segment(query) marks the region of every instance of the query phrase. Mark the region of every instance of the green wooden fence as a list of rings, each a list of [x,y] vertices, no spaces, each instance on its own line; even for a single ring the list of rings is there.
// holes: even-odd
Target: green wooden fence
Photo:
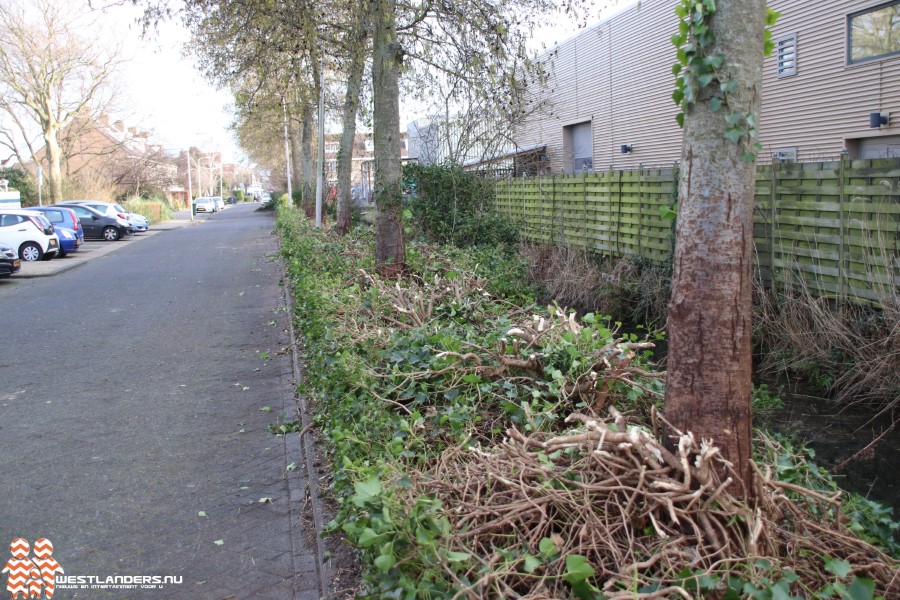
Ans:
[[[763,279],[774,286],[803,283],[819,295],[875,300],[899,293],[900,273],[900,159],[844,160],[810,163],[776,163],[758,167],[754,232],[758,265]],[[518,223],[523,237],[536,242],[562,243],[606,256],[635,256],[659,263],[669,261],[673,250],[674,224],[660,216],[660,207],[673,205],[678,165],[668,168],[619,171],[499,181],[497,186],[496,209]]]

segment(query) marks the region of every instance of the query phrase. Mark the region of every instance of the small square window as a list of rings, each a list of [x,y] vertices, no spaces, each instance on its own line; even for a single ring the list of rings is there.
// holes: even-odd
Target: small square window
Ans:
[[[900,53],[900,0],[895,0],[876,7],[848,15],[848,62],[852,64],[894,55]]]
[[[778,78],[783,77],[792,76],[797,74],[797,34],[792,34],[779,37],[776,41],[777,73]]]

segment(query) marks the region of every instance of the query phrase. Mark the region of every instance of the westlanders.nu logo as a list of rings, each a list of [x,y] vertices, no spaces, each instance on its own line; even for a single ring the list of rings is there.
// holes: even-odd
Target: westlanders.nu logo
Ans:
[[[53,598],[55,589],[95,589],[112,590],[163,589],[166,585],[183,583],[183,576],[137,575],[111,575],[107,576],[87,575],[64,575],[64,570],[53,556],[53,546],[49,540],[42,538],[34,542],[33,557],[29,556],[30,548],[28,541],[19,537],[10,544],[12,558],[6,562],[2,572],[8,573],[7,590],[14,600],[18,598],[28,599]]]
[[[17,538],[10,545],[10,552],[12,556],[6,563],[1,572],[8,573],[7,590],[13,599],[18,598],[20,593],[22,598],[53,598],[56,574],[64,572],[58,562],[52,557],[53,545],[49,540],[42,538],[35,541],[33,558],[29,557],[30,549],[28,541],[22,538]]]

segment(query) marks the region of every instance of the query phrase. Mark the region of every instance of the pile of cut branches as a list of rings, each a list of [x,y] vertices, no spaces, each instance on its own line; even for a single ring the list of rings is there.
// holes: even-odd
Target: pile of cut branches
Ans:
[[[607,422],[574,413],[566,421],[580,425],[564,435],[538,434],[526,435],[511,427],[506,440],[489,451],[477,448],[448,450],[432,472],[418,474],[422,486],[447,506],[452,525],[451,550],[473,557],[467,572],[458,573],[450,563],[444,567],[458,582],[461,598],[536,598],[593,597],[602,591],[607,599],[657,598],[741,598],[756,590],[779,589],[785,596],[760,595],[752,597],[806,597],[822,593],[838,596],[852,586],[888,597],[900,597],[900,564],[849,532],[840,514],[841,492],[831,496],[775,480],[767,468],[756,472],[754,507],[739,501],[728,491],[731,478],[718,475],[732,471],[715,446],[682,434],[674,451],[667,450],[654,433],[627,424],[625,418],[612,408]]]

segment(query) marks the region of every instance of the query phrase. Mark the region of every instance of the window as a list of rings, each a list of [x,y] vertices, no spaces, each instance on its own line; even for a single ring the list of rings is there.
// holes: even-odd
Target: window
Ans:
[[[571,161],[567,160],[563,170],[570,173],[593,172],[592,123],[588,121],[564,127],[564,151],[567,158],[571,156]]]
[[[797,74],[797,34],[792,34],[779,37],[776,41],[777,71],[777,78],[792,76]]]
[[[852,64],[884,57],[900,53],[900,0],[896,0],[870,9],[850,14],[848,20],[848,62]]]

